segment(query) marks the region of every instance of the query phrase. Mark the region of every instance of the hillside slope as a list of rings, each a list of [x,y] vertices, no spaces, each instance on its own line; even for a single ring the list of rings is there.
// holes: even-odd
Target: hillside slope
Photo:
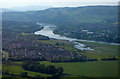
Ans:
[[[78,7],[72,8],[74,7],[57,8],[52,8],[40,11],[36,11],[22,12],[9,12],[3,13],[3,20],[16,21],[29,21],[40,22],[55,23],[75,23],[73,24],[84,23],[88,22],[91,23],[101,23],[112,22],[116,22],[117,20],[118,11],[118,7],[116,6],[89,6],[85,7]]]

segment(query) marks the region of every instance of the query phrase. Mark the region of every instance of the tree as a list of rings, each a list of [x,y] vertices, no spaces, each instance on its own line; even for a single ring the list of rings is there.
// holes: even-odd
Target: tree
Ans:
[[[63,69],[64,68],[61,67],[57,68],[57,72],[58,74],[62,74],[63,73]]]
[[[28,73],[26,72],[22,72],[21,75],[23,77],[27,77],[28,75]]]
[[[42,65],[39,65],[38,70],[40,73],[46,73],[46,66]]]
[[[55,66],[48,66],[46,71],[48,75],[49,74],[55,74],[57,70],[56,70]]]
[[[29,61],[25,61],[22,66],[25,70],[28,70],[28,66],[29,66],[31,62]]]
[[[28,70],[33,71],[34,71],[35,68],[33,67],[36,67],[32,64],[31,63],[28,67]]]

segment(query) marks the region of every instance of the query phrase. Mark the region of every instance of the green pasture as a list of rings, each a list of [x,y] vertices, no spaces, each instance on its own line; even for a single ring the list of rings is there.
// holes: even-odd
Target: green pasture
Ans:
[[[39,63],[47,65],[53,65],[57,67],[63,67],[64,71],[64,74],[68,74],[65,76],[75,77],[79,76],[92,77],[117,77],[118,75],[118,61],[102,61],[88,62],[79,62],[65,63],[53,63],[45,61]]]
[[[119,45],[115,45],[107,44],[100,43],[90,42],[80,41],[78,42],[88,45],[86,46],[93,48],[91,49],[96,49],[92,51],[88,50],[83,52],[78,52],[78,54],[83,54],[87,56],[88,57],[96,58],[99,59],[106,58],[110,58],[114,57],[118,58],[118,51],[119,53],[118,48]]]
[[[64,71],[63,73],[65,74],[60,77],[117,77],[118,75],[118,61],[102,61],[86,62],[77,62],[61,63],[53,63],[46,61],[40,61],[40,64],[49,65],[54,65],[56,67],[63,67]],[[22,63],[24,62],[13,62],[15,63],[14,65],[10,65],[8,66],[4,64],[3,65],[3,72],[9,71],[9,73],[17,75],[20,75],[22,71],[23,72],[28,72],[28,75],[32,77],[35,77],[37,75],[42,75],[40,76],[45,77],[50,76],[50,75],[38,73],[36,72],[27,71],[22,68]]]
[[[101,43],[91,42],[79,41],[81,43],[85,44],[90,47],[96,50],[101,51],[105,53],[118,53],[118,46],[120,45],[114,45]]]
[[[37,42],[41,42],[40,43],[53,45],[53,46],[62,48],[68,51],[76,51],[78,50],[74,48],[74,44],[68,41],[60,40],[50,39],[52,40],[37,40]]]
[[[7,65],[3,64],[3,68],[2,71],[5,72],[9,72],[9,74],[20,75],[21,75],[22,72],[27,72],[28,74],[28,76],[33,77],[37,77],[35,76],[40,75],[42,77],[47,77],[51,75],[49,75],[36,72],[28,71],[27,71],[22,68],[22,65],[19,64],[20,65],[15,64],[17,65]],[[20,63],[22,64],[22,62]]]

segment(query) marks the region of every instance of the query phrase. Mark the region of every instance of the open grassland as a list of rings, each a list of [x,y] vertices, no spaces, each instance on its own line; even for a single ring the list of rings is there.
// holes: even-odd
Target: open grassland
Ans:
[[[113,57],[118,58],[118,45],[113,45],[100,43],[92,42],[79,41],[79,42],[84,44],[87,45],[87,46],[93,48],[91,49],[96,49],[93,51],[89,50],[81,51],[81,53],[78,49],[74,48],[74,44],[68,41],[58,40],[52,39],[50,40],[37,40],[37,42],[41,42],[41,43],[53,45],[53,46],[62,48],[68,51],[74,51],[78,53],[78,54],[82,54],[88,57],[95,58],[99,60],[106,58],[112,58]]]
[[[79,42],[87,45],[87,46],[99,51],[101,51],[105,53],[118,53],[118,46],[120,46],[120,45],[113,45],[100,43],[92,42],[84,42],[86,41],[82,42],[84,41],[79,41]]]
[[[21,75],[22,72],[27,72],[28,74],[28,76],[33,77],[37,77],[35,76],[40,75],[42,77],[47,77],[51,75],[49,75],[40,73],[29,71],[27,71],[22,68],[22,63],[24,62],[21,62],[21,63],[13,65],[7,65],[3,64],[3,72],[9,72],[9,74],[20,75]]]
[[[79,41],[79,42],[87,45],[87,46],[92,48],[96,50],[92,51],[89,50],[88,52],[88,50],[83,52],[78,52],[78,54],[83,54],[89,57],[100,59],[105,58],[110,58],[114,57],[118,58],[118,51],[119,53],[118,48],[119,45],[113,45],[100,43],[90,42],[84,42],[86,41],[82,42],[84,41]]]
[[[78,50],[74,48],[74,44],[68,41],[60,40],[50,39],[52,40],[37,40],[37,42],[41,42],[40,43],[53,45],[53,46],[62,48],[68,51],[76,51]]]
[[[95,58],[99,60],[106,58],[114,58],[112,57],[118,58],[118,45],[113,45],[100,43],[92,42],[79,41],[79,42],[84,44],[88,46],[86,47],[91,47],[92,49],[96,49],[94,51],[88,50],[83,51],[79,52],[81,51],[79,50],[75,48],[74,49],[74,44],[68,41],[60,40],[50,39],[52,40],[38,40],[36,41],[41,43],[53,45],[53,46],[62,48],[68,51],[74,51],[78,53],[78,54],[82,54],[88,57]]]
[[[40,62],[41,64],[50,65],[55,65],[57,67],[63,67],[64,71],[65,74],[69,74],[65,76],[68,76],[74,77],[79,76],[94,77],[117,77],[118,75],[118,62],[116,61],[102,61],[88,62],[79,62],[65,63],[54,63],[43,61],[45,62]]]
[[[86,62],[79,62],[63,63],[53,63],[46,61],[40,61],[40,64],[43,64],[47,66],[50,65],[54,65],[56,67],[63,67],[64,71],[63,73],[65,74],[61,77],[117,77],[118,75],[118,61],[102,61]],[[23,72],[28,72],[28,75],[32,77],[35,77],[37,75],[41,75],[43,77],[51,76],[49,75],[43,74],[35,72],[28,71],[24,70],[21,66],[23,62],[13,62],[16,64],[8,66],[4,64],[3,65],[3,72],[8,71],[9,71],[9,73],[17,75],[20,75],[22,71]]]
[[[64,75],[61,76],[64,77],[117,77],[118,75],[118,60],[114,61],[110,60],[112,61],[102,61],[86,62],[79,62],[63,63],[53,63],[46,61],[40,61],[40,64],[49,65],[53,65],[57,67],[63,67],[64,71]],[[78,51],[77,53],[79,54],[83,54],[87,56],[88,57],[96,58],[100,60],[100,59],[105,58],[115,57],[118,58],[118,46],[116,45],[105,44],[90,42],[80,42],[83,43],[92,48],[96,50],[94,51],[83,51],[79,52],[79,51],[72,46],[75,46],[71,43],[67,41],[60,40],[56,40],[52,39],[53,40],[37,40],[37,42],[42,42],[40,43],[48,44],[52,45],[56,47],[60,47],[65,49],[69,51]],[[22,73],[20,72],[28,72],[28,76],[35,77],[37,75],[41,75],[42,77],[46,77],[50,76],[50,75],[38,73],[36,72],[27,71],[22,68],[22,66],[23,62],[19,62],[20,61],[16,62],[12,62],[14,63],[9,65],[3,64],[3,72],[4,72],[8,71],[10,74],[19,75]]]

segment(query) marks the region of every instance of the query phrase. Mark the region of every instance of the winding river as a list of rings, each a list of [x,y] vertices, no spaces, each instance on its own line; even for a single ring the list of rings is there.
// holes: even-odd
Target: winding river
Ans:
[[[56,39],[61,40],[65,40],[69,41],[73,43],[75,48],[82,50],[95,50],[91,48],[86,46],[87,45],[77,42],[78,41],[82,41],[95,42],[95,41],[81,40],[73,38],[68,38],[70,37],[63,36],[56,34],[53,33],[53,30],[55,30],[56,26],[52,25],[44,25],[44,28],[42,30],[38,31],[37,30],[34,34],[38,35],[42,35],[47,36],[47,37]],[[118,44],[110,43],[116,45]],[[101,43],[105,43],[103,42],[98,42]],[[40,23],[39,25],[41,25]]]

